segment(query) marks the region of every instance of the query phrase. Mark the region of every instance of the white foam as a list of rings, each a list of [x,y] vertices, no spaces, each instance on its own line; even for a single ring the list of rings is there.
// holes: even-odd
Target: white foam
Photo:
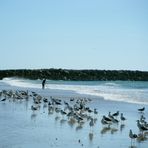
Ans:
[[[23,87],[34,88],[39,88],[42,87],[38,84],[35,84],[28,81],[30,80],[23,79],[13,78],[5,78],[1,81],[11,86]]]

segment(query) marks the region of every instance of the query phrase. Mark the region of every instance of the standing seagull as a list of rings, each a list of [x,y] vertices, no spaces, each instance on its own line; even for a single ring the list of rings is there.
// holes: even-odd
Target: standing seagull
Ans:
[[[94,114],[96,114],[97,116],[98,112],[96,108],[94,110]]]
[[[132,131],[131,128],[129,132],[129,136],[131,139],[131,148],[132,146],[132,139],[136,139],[137,137],[137,135],[135,133],[134,135]]]
[[[139,129],[139,130],[143,131],[148,130],[147,126],[146,128],[143,124],[142,125],[138,119],[137,121],[137,125]]]
[[[120,119],[122,120],[120,121],[125,121],[126,119],[123,115],[123,113],[121,113]]]

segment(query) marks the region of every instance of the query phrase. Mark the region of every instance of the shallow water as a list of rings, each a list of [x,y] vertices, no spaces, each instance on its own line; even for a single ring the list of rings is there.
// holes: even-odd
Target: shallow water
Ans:
[[[48,109],[46,105],[42,102],[40,110],[36,111],[31,111],[31,105],[34,103],[31,96],[28,101],[24,100],[18,101],[12,99],[8,99],[4,102],[0,102],[0,148],[38,148],[42,147],[47,148],[51,147],[55,148],[58,147],[62,148],[69,147],[76,148],[74,147],[97,148],[107,148],[111,147],[118,148],[129,148],[131,145],[130,139],[128,135],[129,133],[129,129],[132,129],[134,133],[138,134],[139,132],[138,128],[136,124],[136,120],[140,118],[140,113],[138,113],[137,108],[143,107],[143,105],[112,101],[106,101],[98,97],[75,94],[70,91],[70,92],[55,90],[50,91],[47,89],[44,90],[31,88],[24,88],[8,86],[1,85],[1,88],[19,90],[25,90],[29,89],[29,94],[31,91],[35,91],[45,97],[49,98],[51,95],[59,98],[64,100],[68,100],[69,104],[70,103],[68,98],[72,96],[76,98],[81,97],[88,97],[93,100],[87,105],[92,108],[97,108],[99,114],[94,118],[97,118],[97,122],[93,128],[89,128],[89,122],[86,122],[81,128],[77,123],[73,125],[68,123],[67,117],[57,113],[48,114]],[[125,122],[117,124],[112,124],[110,127],[102,125],[100,121],[103,115],[107,115],[110,110],[112,113],[118,110],[124,113],[124,116],[128,119]],[[140,142],[136,141],[135,144],[137,148],[147,148],[148,140]],[[148,106],[145,105],[146,109],[144,115],[148,120]]]

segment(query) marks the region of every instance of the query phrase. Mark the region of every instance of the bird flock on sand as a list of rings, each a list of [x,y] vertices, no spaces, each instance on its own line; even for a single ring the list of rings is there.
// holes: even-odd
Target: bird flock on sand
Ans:
[[[93,100],[89,98],[76,98],[72,97],[68,99],[63,100],[65,99],[56,98],[52,96],[48,97],[44,97],[37,93],[33,91],[15,90],[1,90],[0,93],[0,102],[4,102],[7,100],[14,99],[12,100],[17,101],[25,100],[27,101],[32,98],[33,102],[30,108],[31,109],[33,113],[39,110],[40,110],[41,104],[43,103],[45,108],[46,106],[48,110],[48,114],[50,115],[55,113],[56,115],[55,119],[58,120],[61,118],[60,122],[62,123],[67,122],[71,126],[77,125],[75,130],[79,130],[82,129],[84,124],[88,123],[90,127],[89,138],[91,141],[93,138],[93,128],[96,123],[98,119],[98,112],[96,108],[91,108],[87,105]],[[125,125],[124,123],[127,119],[126,118],[123,114],[118,111],[114,113],[109,112],[108,115],[103,115],[101,119],[101,122],[103,127],[101,131],[101,134],[106,134],[104,133],[111,132],[111,135],[112,134],[118,131],[118,130],[115,125],[120,123],[120,131],[122,132],[123,129]],[[146,118],[144,115],[145,107],[144,107],[137,110],[139,112],[140,116],[140,117],[137,121],[137,126],[139,130],[138,134],[133,133],[132,129],[129,130],[129,137],[131,140],[131,147],[135,147],[135,140],[140,141],[148,140],[148,121],[147,123]],[[78,143],[79,143],[83,146],[80,139],[79,138]]]

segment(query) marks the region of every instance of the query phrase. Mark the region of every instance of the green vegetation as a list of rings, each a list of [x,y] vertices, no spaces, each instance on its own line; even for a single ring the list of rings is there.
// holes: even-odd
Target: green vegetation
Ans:
[[[37,69],[33,70],[25,69],[22,69],[18,70],[0,70],[0,79],[2,79],[6,77],[17,77],[33,79],[41,79],[45,78],[53,80],[72,80],[79,81],[79,80],[83,81],[88,80],[88,81],[93,80],[122,80],[141,81],[148,81],[148,72],[140,71],[119,70],[76,70],[58,69]]]

